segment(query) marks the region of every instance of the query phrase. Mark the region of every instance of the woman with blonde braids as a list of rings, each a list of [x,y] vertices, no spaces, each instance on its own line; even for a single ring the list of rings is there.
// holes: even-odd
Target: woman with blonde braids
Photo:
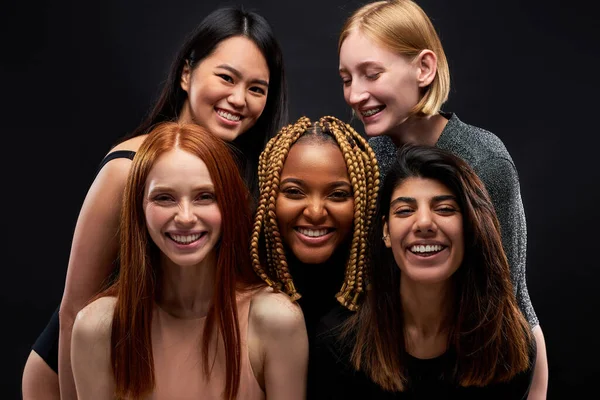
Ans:
[[[334,117],[325,116],[314,122],[305,117],[283,128],[269,142],[259,158],[259,203],[256,214],[252,238],[251,253],[254,269],[264,281],[288,294],[294,302],[298,299],[304,313],[310,342],[319,319],[339,302],[349,310],[355,310],[365,289],[364,274],[368,242],[367,235],[375,208],[379,179],[379,173],[375,155],[365,140],[350,126]]]

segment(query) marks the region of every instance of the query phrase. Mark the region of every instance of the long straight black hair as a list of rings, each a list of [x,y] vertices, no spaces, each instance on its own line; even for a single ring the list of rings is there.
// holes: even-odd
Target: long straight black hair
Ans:
[[[217,9],[205,17],[184,41],[171,65],[168,77],[156,102],[140,125],[117,142],[148,133],[157,123],[177,120],[187,96],[180,84],[183,68],[188,61],[193,71],[202,60],[209,56],[222,41],[235,36],[243,36],[255,43],[265,58],[269,69],[269,88],[265,108],[254,126],[234,140],[233,145],[243,157],[238,157],[244,178],[252,193],[257,194],[257,174],[258,157],[268,141],[287,121],[288,100],[282,52],[271,27],[265,18],[252,11],[246,11],[241,7],[226,7]]]

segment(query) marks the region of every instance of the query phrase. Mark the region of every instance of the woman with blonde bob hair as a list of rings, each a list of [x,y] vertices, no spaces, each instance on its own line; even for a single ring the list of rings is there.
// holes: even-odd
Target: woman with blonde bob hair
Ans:
[[[418,58],[421,52],[426,49],[431,50],[436,59],[436,66],[437,72],[431,77],[431,81],[422,91],[422,96],[416,105],[410,110],[410,115],[421,116],[435,115],[448,98],[450,87],[450,73],[448,63],[441,42],[433,25],[423,10],[415,3],[411,1],[380,1],[368,4],[354,13],[352,17],[347,20],[342,30],[339,40],[339,49],[354,29],[359,29],[363,35],[384,48],[392,52],[410,59]]]
[[[371,236],[370,266],[366,275],[370,285],[366,299],[357,312],[349,316],[347,310],[337,310],[326,317],[323,324],[333,329],[319,337],[314,363],[321,371],[317,375],[327,389],[315,398],[332,399],[385,399],[389,398],[448,399],[525,399],[529,391],[535,360],[535,345],[527,322],[518,307],[513,291],[508,263],[502,248],[497,217],[485,188],[474,172],[464,161],[448,152],[431,146],[404,145],[387,175],[380,191]]]
[[[74,325],[71,356],[76,387],[79,399],[148,398],[263,399],[304,399],[308,346],[301,310],[284,295],[273,293],[253,271],[249,249],[252,220],[249,192],[239,172],[230,148],[225,142],[197,125],[168,122],[154,128],[136,153],[124,192],[120,232],[120,270],[116,282],[80,311]],[[284,351],[289,357],[279,357]]]
[[[450,92],[450,76],[448,64],[440,39],[429,17],[416,2],[409,0],[390,0],[369,3],[354,11],[343,25],[339,39],[339,71],[342,79],[345,100],[362,123],[370,144],[376,154],[383,180],[394,160],[397,148],[407,143],[435,146],[453,153],[468,163],[483,182],[489,193],[500,223],[503,244],[511,270],[513,285],[519,305],[531,327],[537,343],[537,367],[530,398],[544,399],[546,394],[548,379],[546,352],[543,334],[527,290],[526,275],[527,228],[518,175],[514,162],[506,147],[499,137],[484,129],[464,123],[453,113],[441,110]]]

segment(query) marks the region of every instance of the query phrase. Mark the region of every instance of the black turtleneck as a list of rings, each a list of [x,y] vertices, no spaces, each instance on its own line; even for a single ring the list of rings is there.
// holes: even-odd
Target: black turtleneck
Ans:
[[[324,263],[320,264],[306,264],[302,263],[294,256],[292,252],[286,249],[286,254],[290,271],[292,275],[296,289],[303,297],[297,301],[302,309],[305,318],[309,340],[310,342],[314,338],[315,330],[321,318],[337,305],[336,295],[342,286],[344,279],[345,267],[349,251],[347,246],[343,245],[333,254],[331,258]]]

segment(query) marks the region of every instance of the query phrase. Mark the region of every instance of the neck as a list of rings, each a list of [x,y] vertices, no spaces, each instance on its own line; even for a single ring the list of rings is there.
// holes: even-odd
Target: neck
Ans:
[[[161,258],[161,265],[159,281],[159,285],[160,289],[157,295],[156,301],[160,308],[175,317],[182,318],[196,318],[206,316],[211,303],[214,291],[214,287],[216,266],[216,257],[213,251],[200,264],[193,266],[182,266],[175,264],[165,257]]]
[[[451,310],[452,289],[449,282],[444,282],[433,284],[427,284],[417,283],[405,278],[400,281],[400,295],[404,317],[405,332],[408,352],[418,358],[429,358],[438,356],[447,350],[448,320]]]
[[[194,122],[190,111],[189,99],[186,99],[179,113],[178,120],[178,122],[183,123],[192,123]]]
[[[407,143],[434,146],[437,142],[443,130],[448,122],[448,120],[440,114],[434,114],[434,115],[422,117],[413,116],[391,130],[387,134],[398,148]]]

